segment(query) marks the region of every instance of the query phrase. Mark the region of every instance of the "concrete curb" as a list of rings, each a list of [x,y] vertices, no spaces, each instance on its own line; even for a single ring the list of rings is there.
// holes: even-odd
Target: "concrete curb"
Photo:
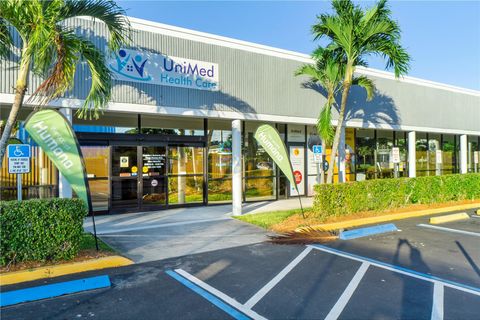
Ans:
[[[121,256],[110,256],[91,260],[79,262],[69,263],[26,270],[19,271],[0,274],[0,284],[1,286],[47,278],[51,278],[60,276],[88,271],[117,267],[125,266],[133,264],[133,261]]]
[[[295,229],[296,233],[297,232],[311,228],[319,230],[331,231],[365,225],[378,223],[399,220],[415,217],[418,217],[447,212],[455,211],[472,209],[480,207],[480,202],[470,204],[458,205],[443,208],[429,209],[424,210],[401,213],[385,215],[376,217],[371,217],[339,222],[323,224],[312,226],[306,228],[302,227]]]
[[[470,216],[466,213],[465,212],[461,213],[451,214],[447,215],[434,217],[430,218],[430,223],[433,224],[438,224],[455,221],[460,220],[465,220],[470,218]]]

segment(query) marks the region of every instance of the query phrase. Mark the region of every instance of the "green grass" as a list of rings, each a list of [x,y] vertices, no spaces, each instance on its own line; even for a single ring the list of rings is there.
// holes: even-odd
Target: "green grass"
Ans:
[[[84,233],[80,244],[80,250],[94,250],[96,249],[94,236],[90,233]],[[99,249],[101,251],[115,252],[115,250],[102,241],[97,237],[98,241]]]
[[[282,211],[264,212],[266,213],[249,214],[241,216],[235,216],[236,219],[249,223],[259,226],[263,228],[268,229],[272,226],[283,221],[289,217],[293,215],[301,212],[300,209],[295,209],[291,210]]]

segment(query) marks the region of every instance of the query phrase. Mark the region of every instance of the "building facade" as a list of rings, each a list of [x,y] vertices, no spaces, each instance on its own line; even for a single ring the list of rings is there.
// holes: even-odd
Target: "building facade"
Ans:
[[[294,76],[295,69],[311,60],[307,55],[138,19],[130,18],[134,31],[132,44],[108,56],[108,64],[115,78],[111,102],[99,120],[80,120],[73,115],[87,96],[90,85],[90,74],[85,65],[78,65],[73,89],[61,99],[51,102],[48,107],[58,108],[71,120],[82,147],[95,211],[109,213],[155,210],[169,207],[210,204],[279,199],[296,195],[295,191],[254,138],[255,129],[264,122],[275,126],[286,143],[301,195],[311,196],[319,173],[310,146],[321,143],[314,125],[325,100],[320,89],[308,82],[307,78]],[[474,172],[480,172],[480,92],[408,77],[396,81],[391,73],[358,67],[357,73],[374,79],[377,90],[373,100],[367,102],[365,93],[359,88],[353,88],[348,103],[345,129],[335,167],[335,181],[343,181]],[[71,190],[38,147],[34,147],[31,175],[24,175],[24,198],[71,195]],[[6,119],[13,99],[17,58],[14,54],[0,64],[0,110],[2,120]],[[79,18],[67,22],[79,33],[91,40],[100,48],[106,48],[107,31],[101,23]],[[1,173],[2,199],[15,198],[16,177],[7,173],[5,164]],[[18,138],[30,142],[21,125],[35,105],[27,101],[19,116]],[[29,80],[29,94],[41,83],[41,79],[32,75]],[[336,125],[336,112],[332,125]]]

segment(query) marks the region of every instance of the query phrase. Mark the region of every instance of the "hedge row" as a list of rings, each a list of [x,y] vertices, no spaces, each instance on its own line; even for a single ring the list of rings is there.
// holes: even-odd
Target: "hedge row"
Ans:
[[[22,201],[0,201],[0,230],[1,234],[0,245],[1,252],[0,259],[0,264],[4,266],[10,263],[16,263],[24,261],[47,261],[66,260],[74,258],[78,252],[83,232],[83,220],[87,213],[87,209],[82,200],[76,199],[37,199]]]
[[[455,174],[451,175],[434,176],[411,178],[381,179],[339,184],[324,184],[315,186],[314,211],[316,216],[320,218],[331,216],[337,216],[366,211],[379,211],[403,207],[412,204],[429,204],[456,201],[480,199],[480,174]]]

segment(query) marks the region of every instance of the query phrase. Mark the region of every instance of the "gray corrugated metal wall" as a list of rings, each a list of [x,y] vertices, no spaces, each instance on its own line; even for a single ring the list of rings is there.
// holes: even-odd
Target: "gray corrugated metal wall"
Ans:
[[[300,66],[301,62],[241,50],[178,38],[150,32],[136,31],[133,36],[133,45],[142,49],[175,56],[216,63],[219,65],[220,91],[214,92],[121,81],[115,81],[112,100],[117,102],[174,107],[215,110],[316,118],[325,100],[318,92],[301,86],[306,78],[293,76],[294,71]],[[378,91],[374,101],[365,102],[365,94],[359,88],[354,88],[350,96],[348,120],[360,120],[368,123],[412,126],[480,131],[480,97],[376,77],[372,77],[376,83]],[[107,34],[103,24],[75,18],[70,24],[76,27],[76,31],[94,41],[96,45],[102,48],[106,46],[105,38]],[[74,90],[65,96],[75,98],[85,98],[89,89],[88,72],[84,66],[79,66]],[[15,62],[2,61],[0,68],[1,76],[0,93],[13,93],[15,72],[10,71]],[[41,80],[31,76],[30,88],[36,88]]]

